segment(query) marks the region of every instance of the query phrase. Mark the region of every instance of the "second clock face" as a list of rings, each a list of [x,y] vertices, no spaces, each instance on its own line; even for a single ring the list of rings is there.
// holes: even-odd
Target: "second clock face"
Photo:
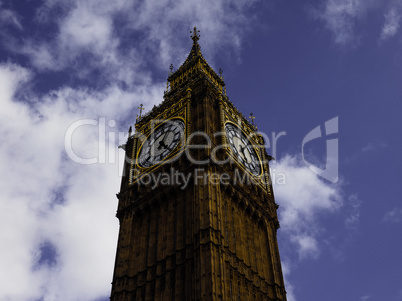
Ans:
[[[260,162],[256,153],[249,139],[244,135],[240,129],[232,124],[226,124],[225,128],[227,137],[230,147],[232,151],[238,159],[252,174],[257,175],[261,175],[261,167]]]
[[[145,168],[150,167],[160,162],[164,159],[174,150],[181,140],[183,136],[185,126],[183,121],[179,120],[169,120],[157,128],[147,139],[142,146],[140,152],[138,156],[138,163],[140,166]]]

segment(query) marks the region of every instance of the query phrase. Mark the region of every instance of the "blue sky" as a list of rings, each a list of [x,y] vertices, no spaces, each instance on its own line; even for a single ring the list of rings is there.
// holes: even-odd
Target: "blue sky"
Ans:
[[[147,111],[161,102],[170,64],[177,68],[185,59],[191,47],[190,30],[196,25],[201,32],[200,43],[203,55],[215,70],[222,68],[229,98],[246,117],[253,111],[259,130],[269,137],[278,137],[274,150],[271,138],[269,152],[278,159],[271,164],[281,224],[278,236],[289,301],[351,300],[355,301],[402,300],[402,206],[399,194],[402,177],[398,170],[401,166],[402,58],[402,0],[230,1],[211,0],[95,1],[62,0],[0,1],[0,165],[3,172],[0,187],[0,300],[107,300],[110,292],[119,221],[115,218],[123,153],[116,146],[125,141],[124,133],[135,120],[138,104],[143,103]],[[318,126],[323,137],[303,143],[303,139]],[[338,156],[328,156],[326,142],[337,141]],[[327,161],[331,163],[331,176],[324,178],[317,168],[325,169]],[[325,136],[324,125],[332,121],[332,134]]]

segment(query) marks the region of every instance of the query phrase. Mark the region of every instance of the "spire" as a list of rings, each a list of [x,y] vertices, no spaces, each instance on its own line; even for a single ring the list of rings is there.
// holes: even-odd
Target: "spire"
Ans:
[[[194,28],[190,33],[192,33],[191,37],[193,41],[192,49],[191,50],[184,64],[188,63],[198,57],[202,57],[200,46],[198,43],[199,38],[200,40],[200,34],[199,36],[200,31],[195,27]]]
[[[167,88],[166,93],[172,92],[177,87],[181,84],[184,78],[190,73],[194,74],[194,72],[198,73],[202,73],[208,77],[217,87],[220,90],[222,90],[224,85],[222,74],[218,75],[208,64],[204,58],[201,52],[201,48],[197,41],[200,39],[199,29],[198,31],[196,26],[190,31],[193,42],[191,50],[183,64],[174,72],[170,71],[167,81]]]
[[[194,43],[194,44],[198,44],[199,36],[200,38],[199,33],[200,31],[196,29],[198,28],[194,27],[193,31],[191,31],[189,32],[194,34],[191,37]]]

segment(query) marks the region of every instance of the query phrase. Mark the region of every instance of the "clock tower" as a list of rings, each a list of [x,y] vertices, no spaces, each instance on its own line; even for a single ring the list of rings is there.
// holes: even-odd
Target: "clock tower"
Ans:
[[[223,77],[212,69],[201,54],[198,31],[194,27],[192,48],[184,63],[174,73],[172,66],[167,82],[167,86],[162,103],[137,120],[134,134],[130,131],[125,148],[126,156],[125,169],[118,198],[117,216],[120,226],[111,296],[112,301],[125,300],[286,300],[286,296],[276,235],[279,225],[276,213],[278,206],[275,202],[269,175],[269,157],[264,146],[264,139],[236,108],[227,96]]]

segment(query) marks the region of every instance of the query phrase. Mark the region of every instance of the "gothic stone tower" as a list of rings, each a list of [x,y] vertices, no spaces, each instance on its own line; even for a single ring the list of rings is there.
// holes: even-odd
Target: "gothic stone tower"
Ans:
[[[279,224],[276,211],[278,206],[275,202],[270,181],[268,161],[271,157],[266,152],[263,138],[235,107],[226,95],[222,76],[216,74],[203,57],[198,43],[199,35],[194,27],[192,48],[186,60],[174,73],[171,69],[163,102],[137,121],[135,134],[130,134],[125,147],[126,154],[125,173],[122,179],[117,215],[120,222],[120,227],[112,286],[111,300],[184,300],[286,300],[286,296],[276,235]]]

